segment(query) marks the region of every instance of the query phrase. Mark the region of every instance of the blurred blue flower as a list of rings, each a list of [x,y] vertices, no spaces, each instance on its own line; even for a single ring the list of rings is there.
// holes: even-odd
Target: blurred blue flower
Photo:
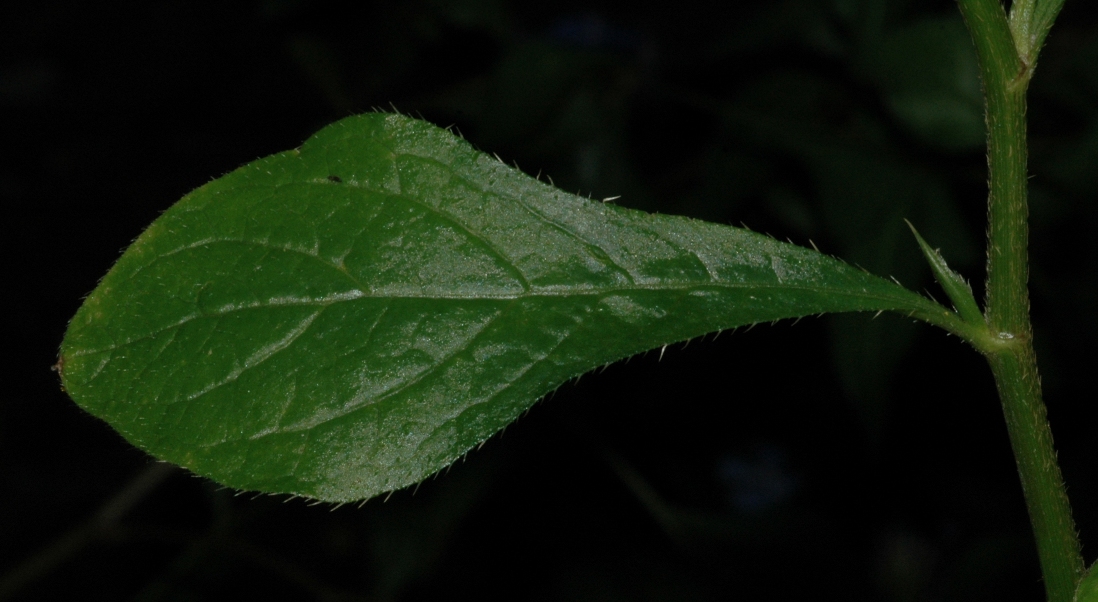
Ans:
[[[747,455],[727,455],[720,461],[717,471],[717,477],[727,489],[730,502],[740,511],[746,513],[757,513],[782,503],[791,497],[799,485],[799,479],[788,470],[784,450],[770,443],[759,446]]]

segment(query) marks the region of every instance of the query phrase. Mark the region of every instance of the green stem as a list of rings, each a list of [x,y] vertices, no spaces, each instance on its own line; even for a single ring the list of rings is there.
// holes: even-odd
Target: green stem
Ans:
[[[1019,2],[1011,23],[998,0],[959,0],[959,5],[976,46],[984,88],[988,137],[989,195],[988,265],[986,309],[988,336],[999,340],[1002,347],[978,346],[986,356],[995,377],[1037,545],[1049,602],[1071,602],[1084,566],[1066,492],[1046,416],[1032,344],[1027,283],[1028,271],[1026,92],[1039,49],[1035,40],[1042,41],[1062,1],[1058,1],[1051,17],[1034,6],[1035,2]],[[1015,39],[1011,26],[1017,31],[1041,30],[1040,36]],[[1035,13],[1044,15],[1032,28]]]
[[[1033,349],[1028,341],[1019,341],[1017,347],[991,354],[987,357],[996,381],[1037,545],[1048,602],[1071,602],[1078,582],[1083,574],[1084,564],[1067,494],[1057,460],[1042,398]]]

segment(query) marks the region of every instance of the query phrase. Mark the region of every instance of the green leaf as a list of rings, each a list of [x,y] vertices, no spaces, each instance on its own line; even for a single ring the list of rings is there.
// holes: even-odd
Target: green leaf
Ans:
[[[938,282],[953,303],[955,308],[964,321],[978,326],[985,324],[985,319],[976,302],[969,284],[960,274],[950,269],[942,255],[925,241],[910,222],[906,222],[919,245]]]
[[[1056,18],[1064,4],[1064,0],[1017,0],[1011,3],[1009,18],[1010,28],[1018,53],[1028,65],[1033,65]]]
[[[66,391],[84,408],[109,422],[127,439],[157,456],[236,488],[293,494],[332,501],[358,500],[420,481],[495,433],[560,384],[594,368],[662,345],[741,325],[831,311],[896,310],[941,323],[953,314],[915,293],[827,256],[744,230],[679,217],[652,215],[570,195],[514,170],[444,130],[400,115],[370,114],[344,119],[317,133],[300,148],[258,160],[196,190],[163,214],[124,254],[73,318],[62,347],[61,370]]]
[[[1074,602],[1098,602],[1098,562],[1091,566],[1082,579],[1077,587],[1074,597]]]

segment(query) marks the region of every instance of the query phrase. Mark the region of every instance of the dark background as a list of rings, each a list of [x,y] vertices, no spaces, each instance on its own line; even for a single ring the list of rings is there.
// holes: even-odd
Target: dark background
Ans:
[[[79,531],[102,505],[155,463],[66,398],[51,368],[68,319],[130,240],[182,194],[257,157],[293,147],[324,125],[346,115],[390,106],[460,130],[475,145],[595,199],[620,194],[619,205],[739,224],[821,249],[941,297],[901,219],[909,218],[982,295],[985,174],[979,87],[972,50],[953,2],[887,0],[676,2],[655,6],[594,2],[525,3],[487,0],[362,2],[159,0],[132,6],[64,2],[6,3],[0,11],[0,197],[4,211],[5,384],[0,402],[0,591],[33,574],[14,591],[14,599],[255,599],[770,600],[835,593],[848,600],[1038,600],[1043,595],[1034,547],[993,383],[978,354],[938,331],[897,317],[841,316],[780,323],[643,355],[566,386],[443,476],[356,509],[241,495],[176,470],[98,532]],[[1098,542],[1098,410],[1093,391],[1098,207],[1098,17],[1091,3],[1069,0],[1041,58],[1031,95],[1033,316],[1050,417],[1084,541]],[[80,544],[53,558],[42,554],[67,534]]]

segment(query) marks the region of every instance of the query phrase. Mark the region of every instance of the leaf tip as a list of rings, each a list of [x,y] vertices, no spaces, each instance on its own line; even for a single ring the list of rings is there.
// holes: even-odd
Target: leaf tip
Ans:
[[[964,321],[973,324],[984,324],[984,318],[973,296],[971,288],[961,275],[951,269],[938,250],[932,248],[917,231],[911,222],[905,219],[915,238],[936,279],[953,304],[956,311]]]

